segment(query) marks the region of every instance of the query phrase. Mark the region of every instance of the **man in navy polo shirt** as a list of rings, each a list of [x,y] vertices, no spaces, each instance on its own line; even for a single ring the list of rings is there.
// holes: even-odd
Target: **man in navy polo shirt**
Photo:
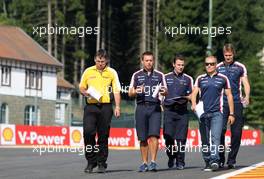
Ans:
[[[217,70],[218,72],[227,76],[230,82],[233,96],[234,100],[234,113],[236,119],[234,123],[231,127],[231,144],[230,151],[228,155],[227,165],[229,169],[235,168],[236,158],[240,145],[242,134],[242,129],[244,124],[243,113],[243,105],[246,106],[249,104],[250,92],[250,85],[248,81],[247,75],[247,71],[246,67],[242,64],[234,60],[235,51],[232,44],[225,44],[223,48],[223,54],[225,60],[217,65]],[[229,110],[226,96],[224,96],[224,105],[223,116],[224,120],[223,129],[221,137],[221,145],[225,145],[225,135],[227,127],[226,126],[227,120],[230,113]],[[220,166],[223,167],[225,162],[225,151],[220,152]],[[245,97],[242,97],[241,88],[241,82],[243,83],[244,89]]]
[[[129,97],[136,97],[137,104],[135,113],[136,127],[137,135],[140,142],[140,147],[141,155],[143,163],[139,168],[139,172],[152,171],[157,171],[156,159],[158,148],[158,139],[160,135],[161,119],[161,110],[159,96],[156,92],[160,92],[161,95],[166,95],[167,91],[167,86],[165,80],[164,74],[154,69],[154,56],[152,52],[144,52],[141,58],[141,62],[144,68],[134,73],[132,77],[129,89]],[[150,151],[151,157],[151,162],[148,167],[148,151]]]
[[[163,130],[166,147],[166,151],[168,158],[168,167],[171,168],[174,166],[176,159],[176,169],[180,170],[184,169],[185,163],[184,158],[185,160],[185,146],[187,137],[188,127],[188,115],[187,106],[188,100],[191,100],[191,95],[193,87],[193,81],[192,77],[184,73],[183,72],[185,63],[185,59],[182,55],[178,55],[174,58],[173,63],[174,70],[171,72],[165,75],[165,77],[168,89],[168,94],[165,98],[164,103],[164,125]],[[174,144],[176,139],[176,145]]]
[[[222,103],[223,91],[226,94],[230,112],[228,119],[228,124],[233,124],[234,120],[234,110],[233,97],[231,92],[230,85],[228,78],[224,75],[217,72],[216,69],[217,60],[214,56],[210,56],[205,59],[206,74],[198,76],[195,82],[194,88],[192,96],[192,110],[196,111],[196,98],[198,93],[200,92],[200,99],[203,103],[204,113],[200,116],[199,123],[199,128],[201,136],[202,144],[202,152],[204,160],[206,165],[204,171],[218,170],[219,166],[219,151],[224,149],[220,145],[220,139],[222,131],[223,124]],[[211,133],[211,145],[210,145],[210,131]]]

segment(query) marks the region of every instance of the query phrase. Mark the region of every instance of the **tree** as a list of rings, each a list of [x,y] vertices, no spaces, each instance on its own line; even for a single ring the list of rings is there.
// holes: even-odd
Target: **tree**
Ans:
[[[165,34],[165,28],[170,28],[171,33],[173,28],[180,30],[180,26],[189,27],[187,26],[200,27],[207,26],[207,21],[208,17],[206,16],[207,2],[203,0],[193,1],[181,1],[167,0],[165,1],[161,1],[160,14],[160,22],[159,45],[159,59],[163,71],[167,72],[171,70],[171,62],[173,58],[176,53],[181,53],[187,57],[186,66],[186,72],[194,76],[198,75],[203,70],[202,63],[205,55],[205,51],[207,44],[207,36],[196,34],[189,34],[187,33],[183,35],[178,34],[172,37],[172,34]]]

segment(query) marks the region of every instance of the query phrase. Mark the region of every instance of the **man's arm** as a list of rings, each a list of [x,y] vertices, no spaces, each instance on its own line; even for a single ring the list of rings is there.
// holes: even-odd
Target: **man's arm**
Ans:
[[[142,86],[137,86],[137,84],[135,80],[135,74],[133,74],[131,80],[129,87],[128,94],[129,97],[134,97],[138,94],[136,93],[142,93],[144,90],[144,84],[140,85]]]
[[[136,91],[134,87],[130,87],[128,92],[128,96],[131,97],[135,97],[136,95]]]
[[[79,86],[79,89],[80,93],[86,97],[90,95],[87,93],[87,77],[86,70],[82,75]]]
[[[86,96],[90,96],[89,95],[86,90],[88,90],[83,87],[79,87],[80,93],[85,96],[88,97]]]
[[[195,86],[192,92],[191,97],[191,101],[192,105],[191,108],[194,112],[196,108],[196,98],[199,91],[199,87]]]
[[[242,82],[244,87],[245,98],[244,98],[246,106],[247,105],[248,105],[250,101],[249,102],[250,96],[250,86],[247,76],[243,76],[245,77],[241,77]]]
[[[120,117],[121,110],[120,107],[121,101],[121,97],[120,92],[115,92],[114,95],[115,104],[115,108],[114,113],[115,117],[118,117],[116,118]]]
[[[192,99],[192,93],[190,93],[187,97],[186,95],[187,100],[191,101]]]
[[[121,86],[117,72],[114,70],[113,69],[114,77],[112,83],[113,93],[115,102],[115,106],[114,113],[115,117],[119,118],[120,116],[121,110],[120,106],[121,102],[121,97],[120,93],[121,89]]]
[[[193,79],[191,76],[190,79],[189,90],[192,92],[187,96],[186,97],[190,102],[192,99],[192,94],[194,89],[193,84]]]
[[[167,87],[163,86],[162,85],[160,89],[160,93],[162,96],[166,96],[168,94],[168,90]]]
[[[230,88],[226,89],[225,88],[225,93],[227,97],[228,101],[229,111],[230,111],[228,119],[228,124],[232,125],[233,124],[235,120],[234,111],[234,107],[233,96]]]
[[[160,91],[159,91],[162,96],[166,96],[168,94],[168,90],[166,81],[165,76],[166,75],[162,74],[162,79],[161,84]]]

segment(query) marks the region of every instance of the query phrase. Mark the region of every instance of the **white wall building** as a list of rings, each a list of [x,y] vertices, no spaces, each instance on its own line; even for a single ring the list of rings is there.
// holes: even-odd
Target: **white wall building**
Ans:
[[[66,125],[70,123],[71,107],[71,91],[74,87],[67,81],[58,77],[58,73],[62,68],[62,64],[52,56],[23,31],[18,27],[0,26],[0,123],[6,123],[32,125]]]

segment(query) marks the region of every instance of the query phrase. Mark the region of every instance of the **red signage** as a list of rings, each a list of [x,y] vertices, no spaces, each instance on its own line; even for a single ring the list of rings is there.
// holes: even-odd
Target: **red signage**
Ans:
[[[35,126],[13,125],[0,125],[1,142],[0,145],[55,145],[74,146],[78,144],[79,146],[83,145],[82,136],[82,127],[74,127],[52,126]],[[108,141],[109,147],[113,148],[134,149],[139,148],[139,145],[136,132],[134,128],[110,128],[110,135]],[[244,146],[261,144],[261,130],[243,130],[241,142],[241,145]],[[200,134],[198,129],[189,129],[188,134],[186,146],[188,147],[197,146],[201,145]],[[161,129],[160,131],[159,148],[165,148],[165,142],[163,136],[163,130]],[[226,133],[226,145],[230,145],[231,140],[230,131],[229,129]]]
[[[134,133],[134,129],[132,128],[111,128],[110,131],[110,136],[108,140],[109,147],[119,147],[123,148],[130,147],[134,147],[135,145]]]
[[[253,146],[259,144],[261,144],[261,131],[259,130],[243,130],[242,134],[241,143],[242,146]],[[231,141],[231,131],[229,130],[227,130],[226,134],[225,143],[226,145],[230,145]]]
[[[48,126],[23,126],[17,125],[16,128],[16,144],[19,145],[68,145],[70,144],[69,139],[69,127]]]

